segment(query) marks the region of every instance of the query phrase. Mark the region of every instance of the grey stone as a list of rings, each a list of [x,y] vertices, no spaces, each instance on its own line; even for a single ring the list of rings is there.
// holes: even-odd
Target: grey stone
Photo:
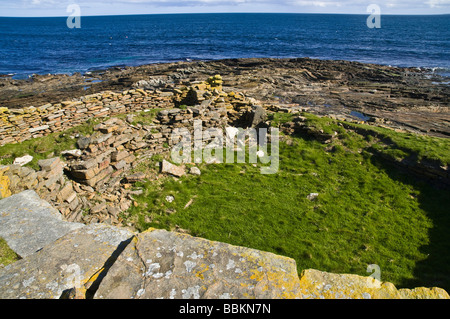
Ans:
[[[42,125],[44,126],[34,127],[36,128],[31,128],[27,131],[29,131],[29,133],[34,133],[40,131],[49,129],[49,125]]]
[[[62,150],[61,155],[65,156],[70,157],[78,158],[82,156],[82,151],[79,149],[72,149],[74,150],[69,150],[63,151]]]
[[[18,194],[11,196],[0,201],[0,237],[4,238],[12,250],[22,257],[28,256],[65,235],[72,230],[80,228],[84,226],[83,224],[71,223],[62,220],[62,215],[46,201],[40,199],[36,192],[29,189]]]
[[[117,256],[129,242],[135,234],[125,229],[102,224],[93,224],[73,231],[55,241],[38,252],[5,267],[0,270],[0,299],[16,299],[20,298],[39,299],[60,298],[66,292],[72,288],[78,289],[84,296],[89,295],[90,289],[95,289],[97,284],[103,277]]]
[[[59,157],[54,157],[56,158],[52,158],[38,161],[38,164],[42,170],[47,171],[51,171],[54,169],[59,168],[61,162]]]
[[[307,197],[308,200],[312,200],[316,199],[319,195],[318,193],[310,193]]]
[[[199,168],[194,166],[195,167],[191,167],[189,171],[190,174],[195,175],[201,175],[201,172]]]
[[[161,172],[163,173],[167,173],[173,175],[177,177],[181,177],[181,176],[185,175],[185,173],[184,168],[173,164],[165,160],[163,160],[160,165],[161,165]]]
[[[33,160],[33,156],[28,155],[24,155],[26,156],[20,157],[15,159],[13,163],[14,165],[18,165],[22,166],[32,161]]]
[[[266,112],[263,107],[259,106],[252,106],[252,109],[250,113],[250,126],[252,127],[256,127],[262,123],[266,120],[267,116]]]
[[[146,174],[142,172],[138,172],[131,175],[126,176],[125,178],[128,183],[134,183],[140,181],[141,181],[147,178]]]
[[[87,148],[90,144],[91,142],[91,138],[87,137],[80,137],[77,141],[77,145],[79,149],[83,150]]]
[[[109,270],[107,275],[102,281],[94,297],[99,299],[130,298],[150,299],[161,298],[173,299],[210,298],[296,298],[300,289],[295,260],[270,253],[208,240],[179,233],[170,232],[163,230],[152,230],[143,233],[137,234],[134,240],[129,244]]]

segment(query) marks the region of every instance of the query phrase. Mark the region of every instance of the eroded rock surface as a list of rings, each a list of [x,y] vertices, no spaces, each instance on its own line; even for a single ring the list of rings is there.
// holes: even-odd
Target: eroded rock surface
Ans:
[[[295,261],[289,258],[251,249],[208,240],[162,230],[151,230],[138,235],[119,257],[102,282],[95,296],[97,298],[151,298],[184,299],[215,298],[294,298],[298,295],[300,287]]]
[[[40,199],[36,192],[28,190],[15,195],[13,195],[0,201],[0,237],[4,238],[12,249],[21,257],[25,257],[30,255],[61,237],[74,230],[85,226],[79,223],[72,223],[62,220],[61,214],[47,202]]]
[[[60,298],[65,291],[76,288],[86,295],[87,291],[92,285],[96,285],[96,280],[100,280],[103,275],[102,271],[108,268],[123,246],[133,237],[133,233],[124,229],[102,224],[92,224],[76,230],[58,239],[41,250],[0,270],[0,299],[16,299],[20,298],[37,299]]]
[[[397,289],[392,283],[386,282],[382,282],[370,276],[366,277],[350,274],[336,274],[310,269],[303,271],[300,277],[301,297],[307,299],[448,299],[450,298],[447,292],[440,288],[427,288],[423,287],[412,289]]]

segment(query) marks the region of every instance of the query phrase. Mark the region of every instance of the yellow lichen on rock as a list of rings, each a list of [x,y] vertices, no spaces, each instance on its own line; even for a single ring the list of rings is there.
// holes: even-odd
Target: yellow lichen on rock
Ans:
[[[402,299],[450,299],[449,295],[444,289],[435,287],[431,288],[419,287],[418,288],[410,289],[400,289],[398,290],[400,295]]]
[[[11,196],[11,192],[10,188],[11,182],[8,176],[5,176],[4,174],[9,168],[9,166],[3,166],[5,167],[0,167],[0,199],[5,198]]]
[[[303,271],[300,279],[301,293],[301,298],[314,299],[420,299],[449,299],[449,296],[445,290],[438,288],[430,288],[402,289],[398,290],[392,283],[386,282],[381,282],[373,278],[350,274],[339,274],[329,273],[311,269]]]

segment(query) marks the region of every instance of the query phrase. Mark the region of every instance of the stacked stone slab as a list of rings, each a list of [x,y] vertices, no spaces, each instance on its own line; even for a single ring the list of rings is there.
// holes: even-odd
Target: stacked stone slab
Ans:
[[[3,198],[24,190],[33,189],[43,198],[53,204],[67,220],[86,223],[104,222],[116,225],[121,223],[119,213],[128,209],[133,204],[129,189],[125,186],[147,178],[146,174],[141,172],[129,172],[139,163],[139,159],[166,152],[177,142],[172,139],[174,130],[178,128],[185,128],[194,137],[194,121],[201,121],[202,128],[223,128],[238,119],[248,121],[248,114],[252,114],[256,101],[247,98],[241,93],[223,91],[221,76],[214,76],[203,82],[197,82],[166,92],[156,91],[150,92],[139,88],[118,93],[104,92],[85,96],[76,101],[66,101],[56,104],[47,104],[37,108],[32,107],[19,110],[0,109],[0,121],[7,124],[1,126],[4,133],[11,123],[22,123],[20,127],[28,125],[27,131],[14,131],[15,141],[41,136],[81,124],[91,117],[110,117],[95,127],[92,136],[80,136],[77,141],[77,149],[63,152],[64,163],[58,158],[39,161],[40,171],[17,165],[11,165],[1,170],[0,190]],[[128,114],[125,121],[114,116],[121,113],[135,111],[146,111],[152,108],[163,108],[151,124],[145,125],[133,123],[133,114]],[[203,137],[204,147],[213,137],[207,139]],[[10,134],[1,134],[7,139]],[[189,106],[183,103],[193,104]]]
[[[9,193],[7,197],[13,194],[17,194],[25,190],[34,190],[44,199],[49,202],[62,213],[63,216],[70,221],[74,221],[76,216],[86,207],[86,201],[82,199],[73,187],[73,182],[64,175],[63,168],[64,164],[59,157],[38,161],[40,168],[39,172],[33,169],[28,167],[17,165],[10,165],[2,167],[3,176],[9,180]]]
[[[115,115],[137,112],[153,108],[172,108],[184,105],[205,109],[212,113],[211,117],[216,123],[221,123],[225,109],[230,122],[236,123],[243,118],[253,105],[257,102],[253,99],[245,97],[243,93],[231,91],[227,93],[223,91],[221,76],[217,75],[204,82],[194,82],[190,85],[172,89],[166,92],[156,90],[150,91],[139,89],[133,89],[119,92],[108,91],[84,96],[78,99],[53,104],[49,103],[36,107],[32,106],[20,109],[9,109],[4,107],[0,107],[0,145],[21,142],[33,138],[41,137],[55,132],[59,132],[83,124],[89,119],[96,118],[111,117]]]
[[[0,145],[21,142],[33,138],[41,137],[55,132],[59,132],[75,126],[83,124],[88,120],[94,118],[110,117],[119,114],[141,111],[150,108],[165,108],[174,106],[172,99],[174,92],[162,92],[158,91],[150,92],[140,89],[133,89],[117,93],[109,91],[88,95],[72,101],[64,101],[60,103],[50,104],[50,103],[37,107],[32,106],[20,109],[9,109],[4,107],[0,108]]]

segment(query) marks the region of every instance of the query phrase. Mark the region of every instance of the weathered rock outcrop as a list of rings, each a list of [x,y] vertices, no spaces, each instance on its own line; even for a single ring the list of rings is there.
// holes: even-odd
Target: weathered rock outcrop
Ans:
[[[251,249],[193,237],[188,235],[152,229],[152,230],[136,235],[132,242],[119,257],[102,282],[96,295],[97,298],[178,298],[267,298],[297,298],[300,288],[295,261],[289,258]]]
[[[256,250],[203,239],[184,234],[152,229],[142,233],[131,232],[125,228],[102,224],[81,225],[71,224],[72,230],[61,224],[60,217],[47,203],[38,200],[31,191],[0,200],[0,225],[6,225],[12,230],[0,233],[16,251],[27,245],[35,245],[23,254],[24,258],[0,269],[0,298],[108,298],[168,298],[179,299],[202,298],[294,298],[302,299],[355,298],[387,299],[410,298],[450,298],[445,290],[437,288],[396,289],[393,284],[379,282],[372,278],[346,274],[334,274],[313,270],[306,270],[298,277],[295,261],[290,258]],[[47,224],[31,226],[31,217],[45,215]],[[18,202],[18,195],[22,200],[17,205],[20,212],[13,221],[18,225],[13,226],[10,216],[15,210],[14,202]],[[33,238],[22,236],[23,232],[33,228]],[[60,233],[51,233],[54,229]],[[36,223],[42,221],[37,217]]]
[[[336,274],[310,269],[303,271],[300,277],[301,297],[308,299],[446,299],[450,298],[447,292],[440,288],[433,288],[397,289],[392,283],[386,282],[381,282],[374,278],[348,274]]]
[[[22,257],[26,257],[32,254],[70,232],[85,225],[77,223],[72,223],[62,220],[62,215],[46,201],[40,199],[38,195],[33,191],[29,190],[11,196],[0,201],[0,237],[4,238],[15,252]]]
[[[75,287],[82,290],[84,297],[93,284],[95,288],[96,281],[109,266],[120,251],[121,245],[132,237],[132,233],[124,229],[102,224],[93,224],[76,230],[58,239],[41,250],[0,270],[0,298],[25,298],[38,299],[58,298],[62,297],[64,292]]]

